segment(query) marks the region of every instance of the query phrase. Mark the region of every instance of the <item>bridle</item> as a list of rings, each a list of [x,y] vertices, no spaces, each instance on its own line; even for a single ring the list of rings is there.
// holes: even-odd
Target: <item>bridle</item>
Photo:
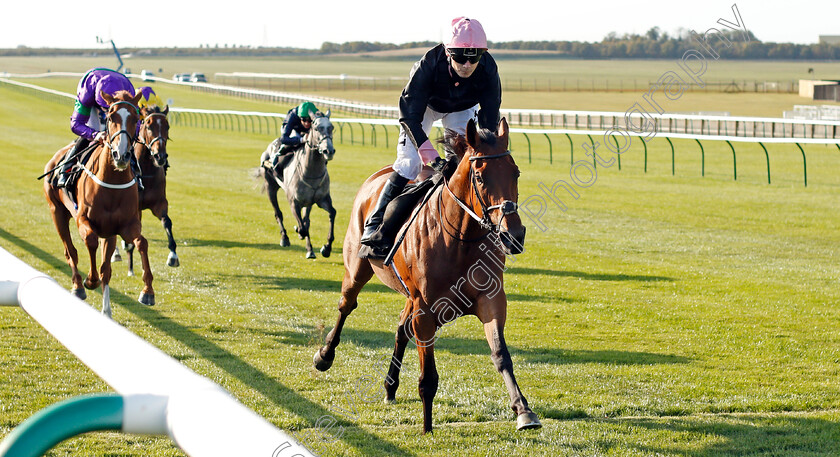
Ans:
[[[299,181],[311,189],[316,190],[320,188],[327,176],[327,170],[325,165],[324,171],[320,176],[314,177],[308,177],[303,174],[303,160],[298,160],[296,166],[296,171],[299,175]],[[307,138],[305,146],[307,155],[313,148],[319,154],[327,156],[327,152],[321,152],[320,147],[319,149],[320,144],[328,140],[332,140],[332,135],[327,129],[327,133],[321,134],[321,138],[316,142],[311,132],[313,130],[318,131],[315,128],[315,120],[313,120],[312,127],[310,127],[310,133]],[[317,184],[313,186],[306,180],[319,180]]]
[[[129,154],[136,140],[127,130],[121,128],[119,131],[110,136],[109,140],[105,144],[106,148],[109,150],[113,160],[116,161],[116,158],[119,154],[119,150],[113,147],[112,143],[114,139],[123,134],[127,135],[129,142],[129,144],[126,150]],[[129,188],[135,184],[136,178],[132,177],[131,181],[121,184],[113,184],[107,183],[98,178],[94,173],[89,170],[86,166],[82,165],[82,169],[88,176],[92,180],[101,187],[112,189],[125,189]],[[112,104],[111,106],[122,104],[128,105],[137,111],[137,107],[132,103],[124,101],[119,101]],[[113,123],[110,118],[110,115],[106,119],[106,131],[108,131],[108,125]]]
[[[111,153],[112,157],[116,157],[120,152],[114,148],[112,144],[115,138],[123,134],[124,134],[128,137],[129,143],[127,150],[130,150],[136,141],[136,139],[125,129],[121,128],[121,129],[109,137],[109,138],[105,145]],[[127,105],[134,109],[139,115],[139,111],[135,105],[126,101],[117,101],[112,104],[111,107],[121,104]],[[107,125],[113,123],[109,115],[106,119],[106,131],[108,131]]]
[[[469,157],[470,165],[470,179],[472,191],[482,210],[482,215],[480,216],[473,211],[468,205],[457,197],[452,191],[448,185],[448,181],[444,179],[444,186],[450,195],[467,214],[479,224],[482,229],[487,230],[487,233],[478,238],[471,240],[462,239],[455,234],[447,232],[450,236],[460,241],[472,242],[481,240],[491,233],[498,235],[501,231],[501,222],[504,217],[518,212],[518,203],[508,200],[503,200],[500,204],[487,206],[478,191],[478,185],[475,171],[472,165],[476,160],[493,159],[501,158],[511,154],[510,149],[504,152],[498,154],[474,156]],[[499,218],[499,223],[494,223],[490,217],[491,211],[500,210],[503,216]],[[439,195],[438,211],[441,222],[443,222],[442,207],[441,203],[442,195],[442,191]],[[441,223],[442,226],[446,232],[445,224]]]
[[[167,158],[165,155],[165,149],[163,153],[162,151],[154,152],[151,146],[160,141],[165,148],[166,139],[163,135],[159,135],[154,138],[148,144],[142,137],[138,136],[137,143],[142,144],[150,153],[159,166],[168,166]],[[168,119],[164,113],[152,113],[147,115],[145,119],[149,119],[154,117],[159,116],[166,120]],[[151,127],[146,126],[144,121],[143,129],[147,130],[151,132]]]

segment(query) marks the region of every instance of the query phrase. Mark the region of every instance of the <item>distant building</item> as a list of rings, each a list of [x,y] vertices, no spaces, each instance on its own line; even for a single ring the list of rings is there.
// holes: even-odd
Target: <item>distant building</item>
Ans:
[[[840,101],[840,81],[834,80],[799,80],[799,95],[814,100],[825,100]]]
[[[824,43],[832,45],[840,45],[840,35],[819,35],[819,43]]]

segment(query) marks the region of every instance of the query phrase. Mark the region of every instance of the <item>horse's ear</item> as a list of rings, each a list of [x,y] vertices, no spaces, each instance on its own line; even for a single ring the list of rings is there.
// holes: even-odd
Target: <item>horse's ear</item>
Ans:
[[[143,94],[142,96],[142,92],[139,92],[131,99],[133,104],[136,106],[139,106],[139,102],[141,101]]]
[[[109,106],[114,102],[114,98],[109,94],[104,91],[100,91],[100,94],[103,99],[107,102]]]
[[[504,117],[502,117],[499,123],[497,130],[497,136],[502,139],[507,143],[509,132],[509,125]]]
[[[329,110],[325,113],[325,115],[328,119],[331,115],[331,109],[327,109]]]
[[[467,124],[466,129],[466,138],[469,145],[474,149],[478,149],[479,140],[477,132],[477,127],[474,119],[470,119]]]
[[[162,112],[165,116],[168,115],[169,109],[168,105],[167,104]]]

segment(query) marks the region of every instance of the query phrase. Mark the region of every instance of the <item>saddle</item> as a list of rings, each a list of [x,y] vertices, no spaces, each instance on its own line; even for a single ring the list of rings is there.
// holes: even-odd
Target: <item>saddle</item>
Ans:
[[[72,166],[67,173],[68,176],[67,183],[63,189],[69,200],[77,204],[76,185],[83,170],[83,166],[85,166],[92,156],[92,154],[95,149],[96,144],[92,144],[87,147],[76,157]],[[54,171],[51,177],[51,185],[55,188],[60,171],[60,168]]]
[[[417,181],[407,184],[401,194],[394,198],[386,207],[383,217],[383,223],[377,235],[394,241],[398,233],[414,210],[426,203],[425,196],[445,180],[449,179],[457,168],[458,162],[457,156],[451,155],[446,160],[438,158],[432,165],[434,172],[431,176],[421,181]],[[373,255],[373,249],[366,245],[362,245],[358,254],[359,258],[367,258]],[[399,238],[393,244],[392,251],[397,250],[403,238]],[[409,230],[408,226],[403,230]]]

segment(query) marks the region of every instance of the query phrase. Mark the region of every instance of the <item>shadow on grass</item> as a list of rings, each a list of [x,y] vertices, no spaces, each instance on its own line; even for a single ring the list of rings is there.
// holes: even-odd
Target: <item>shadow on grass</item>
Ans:
[[[359,449],[361,453],[371,447],[381,450],[388,455],[407,456],[415,455],[394,444],[384,440],[357,427],[319,404],[313,402],[259,370],[255,368],[234,354],[215,343],[197,334],[192,329],[161,314],[155,309],[140,304],[132,298],[111,288],[112,303],[117,303],[133,315],[193,350],[203,358],[269,399],[275,404],[286,409],[304,419],[314,428],[320,418],[327,416],[337,419],[338,423],[355,428],[354,433],[343,435],[347,444]],[[0,236],[69,276],[69,268],[60,268],[65,265],[62,261],[36,246],[0,228]]]
[[[564,271],[535,268],[521,267],[511,267],[505,272],[509,274],[538,275],[581,278],[579,279],[602,281],[630,281],[651,282],[662,281],[675,282],[674,278],[659,276],[631,275],[619,274],[603,274],[589,273],[574,271]]]
[[[683,364],[691,362],[691,358],[676,355],[612,350],[593,351],[587,350],[568,350],[557,348],[523,348],[515,346],[515,341],[507,339],[508,348],[515,361],[527,363],[538,363],[559,365],[597,363],[607,365],[642,365]],[[342,332],[341,339],[345,344],[349,342],[365,348],[386,351],[393,351],[395,336],[395,332],[362,330],[352,328],[352,315]],[[444,334],[435,343],[435,350],[460,355],[490,355],[489,347],[485,339],[478,339],[455,337]],[[278,337],[281,343],[303,346],[311,346],[313,341],[322,346],[322,330],[309,326],[302,326],[303,331],[280,331],[266,333],[270,336]],[[414,349],[410,343],[409,348]]]
[[[840,427],[836,421],[821,418],[792,415],[775,415],[770,417],[757,415],[718,415],[707,417],[695,417],[656,419],[619,419],[614,422],[645,430],[645,437],[663,435],[676,438],[674,443],[657,445],[648,443],[655,440],[644,440],[646,444],[641,444],[641,440],[628,440],[629,443],[640,443],[635,446],[638,450],[657,455],[680,455],[697,457],[740,456],[815,456],[840,455]],[[689,442],[695,441],[690,437],[703,438],[714,437],[708,445],[685,447],[686,435]],[[606,448],[614,446],[614,442],[598,443]]]

